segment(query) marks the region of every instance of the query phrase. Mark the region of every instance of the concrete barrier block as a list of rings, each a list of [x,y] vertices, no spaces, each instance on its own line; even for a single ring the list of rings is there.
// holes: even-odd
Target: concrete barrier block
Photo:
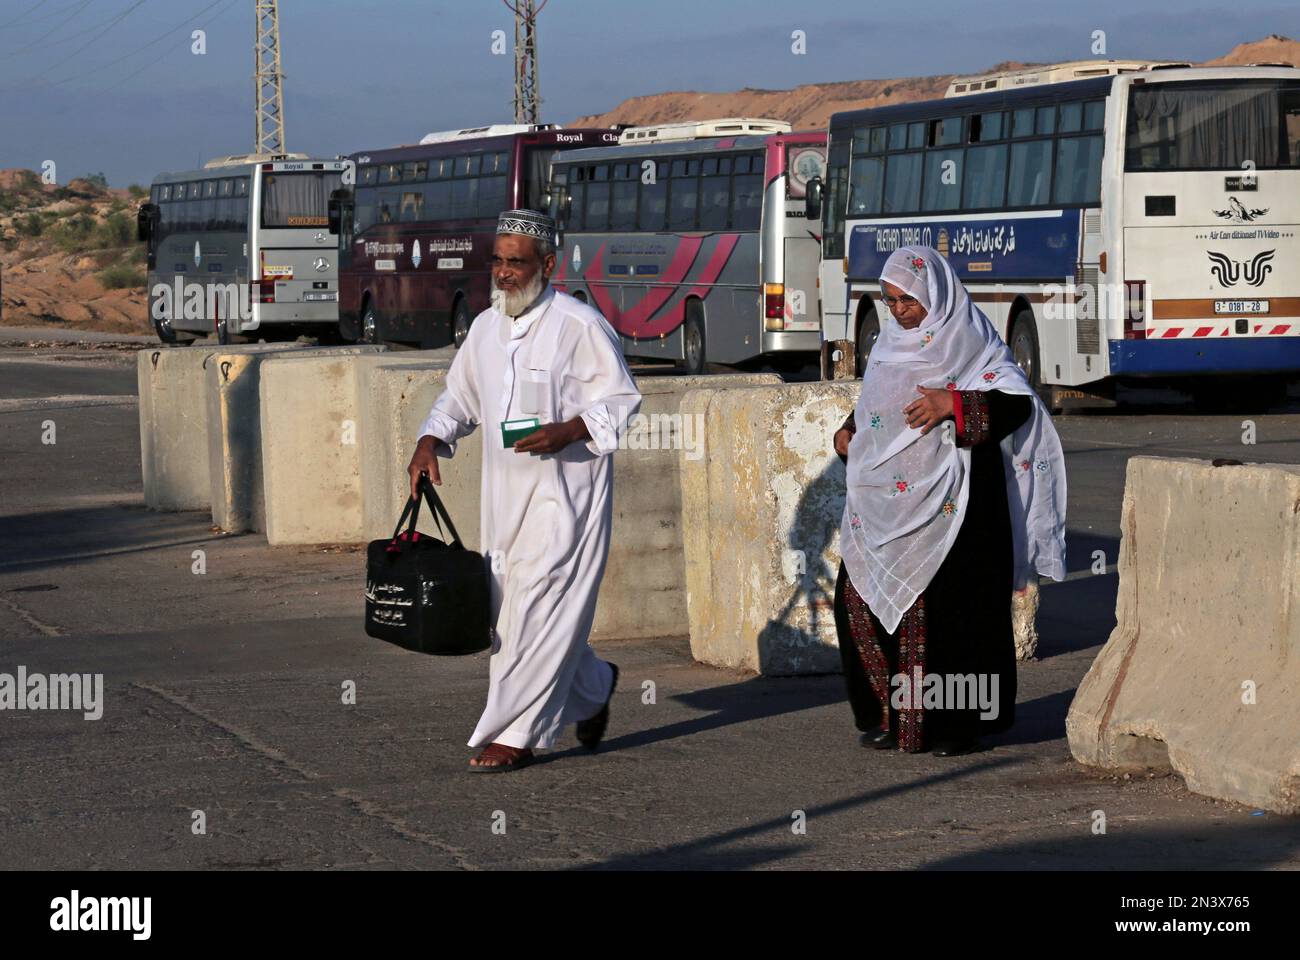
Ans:
[[[382,347],[359,347],[357,353],[275,358],[262,366],[259,387],[262,461],[267,540],[272,545],[361,542],[364,538],[362,507],[361,452],[368,425],[358,412],[361,387],[370,373],[380,365],[442,368],[447,362],[416,353],[399,357],[384,352]]]
[[[635,378],[644,400],[625,437],[625,447],[614,455],[615,498],[610,551],[591,635],[594,640],[684,636],[689,632],[686,604],[686,585],[679,461],[700,462],[706,455],[703,418],[684,419],[680,401],[691,391],[705,387],[719,391],[782,383],[775,373],[693,376],[642,376]]]
[[[1210,466],[1206,461],[1136,457],[1129,460],[1123,504],[1116,627],[1077,690],[1065,721],[1069,745],[1077,761],[1111,770],[1174,769],[1194,792],[1291,815],[1300,811],[1300,620],[1293,612],[1300,601],[1300,467],[1277,465]]]
[[[707,454],[701,461],[681,460],[682,508],[688,616],[692,655],[701,662],[777,676],[839,671],[833,609],[834,586],[839,564],[838,531],[844,504],[845,471],[832,449],[833,435],[856,403],[861,384],[824,382],[723,390],[700,389],[684,396],[681,413],[704,417]]]
[[[180,348],[160,347],[141,350],[137,355],[137,371],[143,488],[146,506],[157,511],[202,510],[211,506],[206,367],[215,351],[232,356],[260,355],[302,349],[297,343],[230,345],[199,345]]]
[[[266,520],[263,485],[260,404],[260,376],[263,362],[279,354],[275,352],[212,353],[206,368],[206,388],[210,500],[213,524],[230,533],[266,530]],[[340,346],[311,349],[302,356],[319,357],[343,357],[374,353],[376,348],[368,346]]]
[[[371,372],[360,394],[360,413],[366,425],[362,454],[363,526],[366,540],[390,536],[407,501],[409,490],[406,469],[431,406],[444,389],[447,368],[417,368],[381,364]],[[480,551],[481,429],[459,442],[455,458],[440,463],[443,482],[438,491],[466,548]],[[437,532],[425,508],[417,528],[429,534]]]

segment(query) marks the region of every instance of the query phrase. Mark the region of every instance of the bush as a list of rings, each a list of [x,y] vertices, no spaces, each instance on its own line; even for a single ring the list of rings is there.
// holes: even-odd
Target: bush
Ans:
[[[44,231],[44,222],[41,216],[35,213],[30,213],[25,216],[15,221],[15,226],[20,236],[33,237],[40,237]]]
[[[134,241],[134,225],[124,212],[115,212],[110,215],[103,224],[99,226],[97,231],[100,236],[102,246],[115,247],[127,246]]]
[[[127,188],[131,198],[137,200],[147,197],[149,193],[148,189],[138,184],[132,184]]]
[[[108,184],[107,180],[103,172],[92,174],[88,174],[83,178],[88,182],[103,189],[108,189]]]
[[[107,289],[119,289],[139,287],[144,287],[148,281],[145,271],[129,264],[118,264],[107,268],[98,274],[99,281]]]

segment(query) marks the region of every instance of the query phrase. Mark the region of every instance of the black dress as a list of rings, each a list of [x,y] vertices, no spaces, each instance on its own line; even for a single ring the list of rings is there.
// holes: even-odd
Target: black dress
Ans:
[[[932,581],[904,616],[893,634],[887,632],[856,591],[841,563],[835,596],[837,632],[850,701],[858,730],[872,732],[888,724],[903,751],[920,752],[941,741],[958,741],[1005,730],[1013,724],[1016,695],[1016,662],[1011,617],[1013,554],[1004,460],[998,443],[1025,422],[1033,411],[1031,398],[994,391],[958,391],[954,399],[961,407],[960,429],[954,434],[957,445],[971,447],[969,498],[958,535]],[[942,698],[930,701],[925,689],[942,691]],[[844,427],[855,429],[852,416]]]

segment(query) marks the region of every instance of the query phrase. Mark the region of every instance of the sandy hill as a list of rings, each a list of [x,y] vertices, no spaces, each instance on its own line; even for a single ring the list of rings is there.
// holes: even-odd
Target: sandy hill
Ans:
[[[0,169],[0,324],[12,326],[51,326],[139,334],[148,333],[143,250],[135,240],[135,211],[138,200],[128,190],[112,189],[90,179],[75,179],[65,185],[44,184],[32,170]]]
[[[692,91],[669,92],[627,99],[607,112],[576,118],[571,126],[607,126],[619,123],[641,125],[717,117],[739,116],[762,117],[786,120],[797,129],[825,129],[833,112],[941,97],[953,75],[947,74],[913,78],[846,81],[804,85],[788,90],[761,90],[748,88],[737,91],[705,93]],[[1243,43],[1223,57],[1208,61],[1204,65],[1236,65],[1259,62],[1286,62],[1300,66],[1300,42],[1272,34],[1261,40]],[[1031,65],[1010,61],[989,68],[989,72]]]

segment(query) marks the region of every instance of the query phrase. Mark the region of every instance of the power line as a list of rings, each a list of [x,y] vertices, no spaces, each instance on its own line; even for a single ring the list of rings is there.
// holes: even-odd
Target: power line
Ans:
[[[67,21],[79,14],[93,0],[84,0],[76,9],[67,14],[67,19],[60,22],[53,28],[41,36],[29,42],[30,45],[38,45],[65,26]]]
[[[91,26],[64,37],[44,44],[44,48],[39,48],[31,44],[26,44],[3,52],[5,56],[20,56],[31,53],[39,53],[50,47],[68,42],[100,28],[115,18],[110,17]]]
[[[100,65],[83,72],[50,82],[48,86],[58,86],[110,68],[150,48],[180,30],[188,26],[215,8],[231,0],[214,0],[193,16],[143,44],[139,47],[105,64]]]
[[[49,0],[40,0],[34,6],[2,26],[6,29],[20,25],[22,20],[42,7]],[[37,22],[42,19],[48,19],[47,18],[37,18],[37,20],[31,22]]]
[[[66,57],[47,68],[32,79],[37,80],[45,76],[50,72],[68,62],[108,33],[119,23],[147,0],[136,0],[132,5],[112,20],[106,28],[79,47]]]

